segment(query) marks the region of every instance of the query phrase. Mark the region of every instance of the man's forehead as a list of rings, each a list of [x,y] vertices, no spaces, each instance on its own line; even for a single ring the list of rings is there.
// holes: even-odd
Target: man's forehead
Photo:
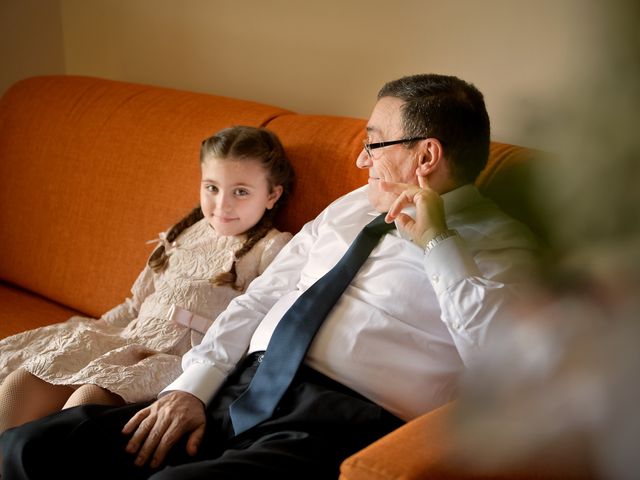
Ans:
[[[401,106],[404,104],[403,100],[393,97],[382,97],[376,104],[367,124],[366,129],[368,134],[385,134],[402,132],[401,111]]]

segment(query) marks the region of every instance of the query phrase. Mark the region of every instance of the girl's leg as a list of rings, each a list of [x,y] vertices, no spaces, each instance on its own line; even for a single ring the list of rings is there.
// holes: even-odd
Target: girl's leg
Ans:
[[[124,400],[119,396],[99,386],[91,384],[86,384],[78,388],[68,399],[63,408],[69,408],[86,404],[96,404],[112,406],[120,406],[125,404]]]
[[[7,376],[0,386],[0,433],[15,426],[43,417],[60,410],[74,390],[67,386],[53,385],[35,376],[23,369],[19,368]]]

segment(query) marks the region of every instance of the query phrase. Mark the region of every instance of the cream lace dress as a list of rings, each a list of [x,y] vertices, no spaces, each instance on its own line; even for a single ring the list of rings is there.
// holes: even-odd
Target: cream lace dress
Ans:
[[[64,322],[20,333],[0,340],[0,380],[20,366],[49,383],[75,386],[95,384],[119,395],[128,403],[152,399],[181,373],[181,355],[202,339],[202,335],[170,320],[168,314],[170,307],[174,304],[213,321],[226,307],[230,300],[241,293],[227,286],[214,286],[208,280],[230,269],[235,253],[244,242],[245,236],[220,236],[203,219],[184,231],[172,245],[167,246],[168,264],[163,272],[155,273],[147,266],[140,274],[132,288],[132,296],[123,303],[108,311],[99,319],[75,316]],[[236,265],[239,285],[246,287],[257,275],[261,274],[279,251],[291,239],[291,234],[272,229]]]

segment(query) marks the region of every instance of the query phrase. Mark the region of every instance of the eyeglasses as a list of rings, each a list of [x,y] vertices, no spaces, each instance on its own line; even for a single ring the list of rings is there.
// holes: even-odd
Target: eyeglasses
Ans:
[[[367,140],[363,140],[364,149],[369,157],[372,157],[372,150],[394,145],[399,144],[408,143],[414,141],[423,140],[429,137],[413,137],[409,138],[401,139],[399,140],[387,141],[375,143],[367,143]]]

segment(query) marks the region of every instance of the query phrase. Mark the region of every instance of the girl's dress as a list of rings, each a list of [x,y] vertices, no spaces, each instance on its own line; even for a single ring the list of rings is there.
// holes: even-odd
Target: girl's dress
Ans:
[[[0,382],[12,371],[20,367],[51,384],[78,386],[85,384],[95,384],[121,396],[127,403],[154,399],[158,393],[181,373],[181,356],[202,339],[202,335],[168,319],[170,308],[174,304],[213,321],[232,299],[241,293],[229,286],[214,286],[209,280],[231,268],[235,253],[243,243],[245,236],[219,236],[203,218],[181,233],[175,242],[165,246],[169,258],[165,270],[155,274],[147,265],[132,286],[132,296],[123,303],[108,311],[99,319],[75,316],[64,322],[20,333],[0,340]],[[236,263],[237,284],[246,288],[251,280],[263,272],[279,251],[291,239],[291,234],[273,229]]]

